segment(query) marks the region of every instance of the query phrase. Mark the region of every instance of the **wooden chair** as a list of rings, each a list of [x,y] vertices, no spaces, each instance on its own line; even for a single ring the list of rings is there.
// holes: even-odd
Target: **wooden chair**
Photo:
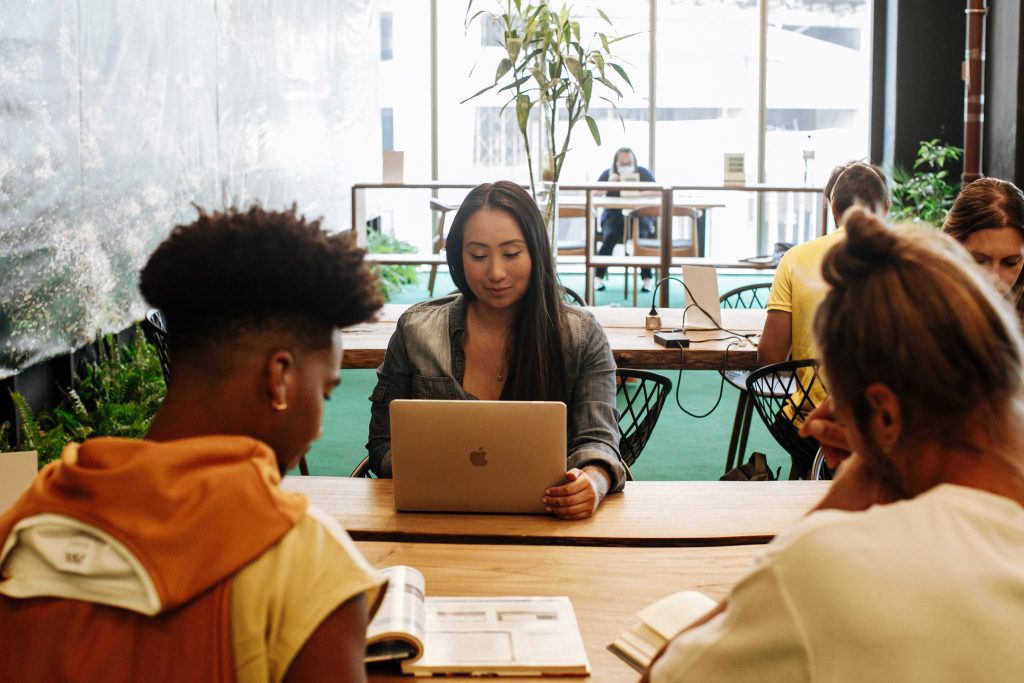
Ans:
[[[768,365],[751,372],[747,379],[747,390],[758,413],[769,431],[779,444],[790,454],[792,461],[789,479],[807,478],[820,446],[815,440],[802,437],[798,434],[796,422],[816,407],[812,398],[812,390],[817,386],[823,386],[819,372],[819,363],[814,358]],[[798,389],[802,397],[797,403],[792,397]]]
[[[459,204],[444,203],[434,197],[429,200],[430,209],[438,214],[437,220],[432,241],[432,254],[440,254],[445,247],[445,240],[446,236],[445,229],[446,217],[448,212],[458,209]],[[428,283],[428,289],[430,297],[432,298],[436,280],[438,266],[436,263],[430,265],[430,273]]]
[[[619,368],[616,372],[617,386],[616,401],[619,412],[620,444],[619,448],[622,461],[626,466],[628,478],[633,479],[629,469],[640,456],[654,429],[672,386],[671,380],[657,373],[642,370]]]
[[[555,256],[564,255],[585,255],[586,251],[585,235],[583,240],[565,239],[558,238],[556,245],[557,245]],[[566,206],[558,205],[558,216],[559,220],[566,218],[586,218],[585,207],[575,206]]]
[[[741,370],[728,370],[721,373],[726,381],[739,391],[736,411],[726,459],[724,472],[728,472],[742,460],[746,450],[753,408],[753,404],[747,391],[746,382],[750,372]],[[740,287],[721,294],[720,301],[721,308],[742,309],[765,309],[772,284],[765,282]]]
[[[659,237],[643,238],[639,236],[639,222],[641,218],[650,217],[660,220],[661,214],[661,206],[652,206],[636,209],[629,215],[628,222],[630,226],[632,252],[633,256],[659,256],[661,252],[660,241]],[[700,214],[698,210],[687,206],[672,206],[672,217],[689,218],[691,222],[689,238],[672,238],[672,257],[683,256],[697,257],[701,252],[698,237],[697,227]],[[637,306],[637,269],[633,268],[633,305]]]

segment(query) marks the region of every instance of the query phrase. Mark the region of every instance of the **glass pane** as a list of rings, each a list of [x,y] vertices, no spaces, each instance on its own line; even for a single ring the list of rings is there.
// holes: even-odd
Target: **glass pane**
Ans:
[[[438,2],[437,6],[438,46],[438,177],[439,181],[476,183],[501,179],[510,179],[525,183],[528,179],[526,159],[520,132],[516,123],[514,106],[505,108],[509,98],[507,93],[487,93],[462,104],[464,100],[493,82],[498,63],[507,54],[501,44],[504,39],[503,32],[485,17],[480,17],[465,29],[466,2]],[[499,3],[478,3],[479,8],[498,11]]]
[[[658,179],[678,185],[722,185],[725,153],[743,154],[747,182],[756,181],[757,156],[758,2],[751,0],[657,0],[657,71],[656,162]],[[721,205],[708,210],[706,244],[708,255],[721,259],[734,259],[756,255],[756,195],[740,192],[719,192],[710,194],[677,193],[677,203],[684,197]]]
[[[590,38],[599,46],[598,32],[611,36],[632,36],[610,45],[614,63],[622,67],[633,87],[627,86],[611,67],[606,68],[609,79],[619,87],[622,94],[621,100],[605,86],[597,84],[592,95],[590,113],[598,125],[602,145],[596,144],[585,121],[581,120],[573,130],[570,148],[562,172],[562,182],[593,182],[611,165],[615,151],[619,147],[633,148],[640,166],[650,168],[649,141],[649,82],[650,66],[649,3],[645,0],[603,0],[599,7],[609,18],[610,24],[603,19],[590,4],[575,5],[580,20],[581,36],[584,46]],[[563,127],[567,119],[564,111],[559,118]],[[560,129],[557,140],[565,134]],[[608,98],[613,104],[601,98]]]
[[[853,159],[866,158],[869,152],[871,37],[871,0],[769,0],[767,45],[766,178],[769,183],[824,186],[833,167]]]
[[[403,175],[405,182],[422,182],[431,180],[430,59],[430,5],[422,0],[380,0],[380,15],[381,53],[378,67],[379,95],[377,103],[366,103],[378,107],[381,126],[381,149],[403,152]],[[365,216],[368,221],[378,217],[381,232],[412,243],[423,252],[431,252],[429,192],[406,191],[370,191],[365,195]],[[374,182],[381,178],[380,168],[360,169],[359,180]]]

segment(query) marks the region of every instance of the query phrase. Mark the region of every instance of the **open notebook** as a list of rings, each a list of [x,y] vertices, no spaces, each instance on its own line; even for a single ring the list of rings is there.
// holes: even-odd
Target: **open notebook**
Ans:
[[[382,569],[389,582],[387,591],[377,614],[367,629],[367,663],[400,659],[403,673],[418,675],[528,676],[567,675],[585,675],[591,671],[571,603],[567,597],[426,597],[424,575],[412,567],[400,565]]]

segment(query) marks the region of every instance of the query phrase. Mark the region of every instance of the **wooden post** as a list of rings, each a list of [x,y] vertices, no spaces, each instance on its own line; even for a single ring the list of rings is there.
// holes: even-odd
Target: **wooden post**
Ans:
[[[981,177],[982,131],[984,116],[985,20],[987,12],[987,0],[967,0],[967,9],[965,60],[963,67],[963,76],[965,84],[964,137],[964,160],[962,182],[965,185]]]
[[[664,186],[661,190],[661,222],[659,235],[660,239],[660,261],[661,267],[660,278],[671,276],[672,248],[673,239],[672,232],[674,194],[672,186]],[[669,286],[666,282],[664,287],[659,288],[659,306],[664,308],[669,306]],[[639,223],[635,228],[639,231]],[[697,238],[696,233],[693,238]]]

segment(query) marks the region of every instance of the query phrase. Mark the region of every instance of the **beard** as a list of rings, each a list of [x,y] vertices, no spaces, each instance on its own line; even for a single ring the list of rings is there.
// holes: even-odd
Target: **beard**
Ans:
[[[887,495],[893,500],[907,499],[911,497],[904,478],[897,467],[891,455],[887,455],[874,437],[865,435],[864,452],[861,453],[870,472],[877,480]]]

